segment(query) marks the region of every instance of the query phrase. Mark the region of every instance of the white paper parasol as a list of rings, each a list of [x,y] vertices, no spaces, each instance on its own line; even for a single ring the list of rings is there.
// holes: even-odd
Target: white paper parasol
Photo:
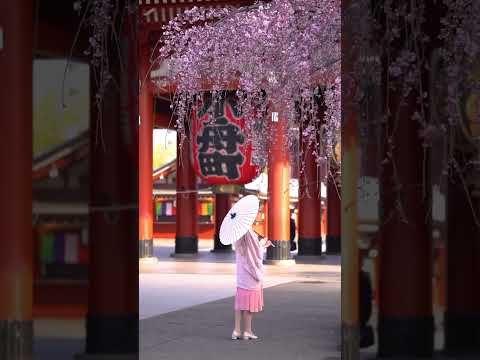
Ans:
[[[254,195],[247,195],[239,200],[230,210],[225,217],[221,225],[220,232],[220,240],[222,244],[227,245],[232,244],[246,234],[253,224],[258,213],[259,207],[259,199]]]

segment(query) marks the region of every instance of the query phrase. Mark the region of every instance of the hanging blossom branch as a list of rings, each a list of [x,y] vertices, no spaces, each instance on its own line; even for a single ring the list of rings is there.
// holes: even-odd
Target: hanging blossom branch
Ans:
[[[480,64],[480,24],[477,20],[480,15],[480,2],[473,0],[442,0],[446,12],[441,21],[441,30],[438,39],[432,39],[425,31],[425,5],[423,1],[413,0],[407,3],[398,3],[392,0],[385,0],[382,7],[377,10],[385,15],[386,27],[382,48],[388,50],[385,54],[388,63],[387,98],[392,90],[399,91],[405,101],[412,93],[416,98],[417,110],[410,120],[417,121],[421,126],[419,138],[425,148],[430,148],[433,138],[441,136],[451,144],[452,136],[457,142],[457,146],[466,142],[476,145],[465,122],[462,104],[466,95],[470,93],[480,93],[480,76],[471,76]],[[432,42],[440,39],[441,45],[437,48],[441,58],[440,73],[434,75],[430,58],[426,54],[426,47],[432,47]],[[435,89],[426,88],[422,78],[426,72],[438,82],[442,75],[446,75],[446,79],[439,84],[446,91],[437,93]],[[398,126],[398,121],[409,121],[398,118],[402,102],[397,109],[388,108],[388,112],[395,118],[393,128],[386,132],[393,134]],[[395,147],[393,138],[388,140],[389,148],[389,162]],[[447,166],[452,170],[453,162],[447,159]],[[428,117],[433,111],[440,115],[433,118]],[[401,79],[400,85],[395,80]],[[470,151],[475,151],[470,145]],[[397,51],[391,52],[392,47]],[[437,108],[431,110],[432,105]],[[462,134],[458,134],[459,129]]]
[[[440,37],[444,42],[445,46],[441,50],[441,54],[445,65],[448,85],[448,102],[446,108],[448,113],[447,124],[453,126],[457,126],[463,124],[459,103],[461,99],[467,92],[480,90],[480,79],[471,77],[474,67],[479,65],[480,49],[480,24],[477,17],[480,16],[480,2],[473,0],[442,0],[448,10],[447,14],[442,20],[443,28]]]
[[[106,93],[112,85],[118,88],[120,88],[115,78],[112,74],[112,59],[118,60],[121,72],[125,70],[121,58],[120,35],[124,20],[128,14],[132,14],[137,10],[136,1],[128,0],[76,0],[73,5],[75,9],[81,17],[81,21],[79,25],[78,34],[85,29],[90,32],[88,48],[84,50],[84,54],[90,57],[90,61],[93,71],[96,91],[95,98],[96,107],[97,107],[99,133],[102,133],[101,125],[103,110],[103,103]],[[77,44],[73,43],[73,47]]]
[[[478,148],[465,121],[463,103],[468,94],[479,93],[480,87],[480,76],[473,76],[475,68],[479,66],[480,50],[480,2],[473,0],[442,0],[444,13],[441,23],[440,36],[432,38],[426,23],[425,1],[419,0],[411,0],[407,2],[400,2],[392,0],[384,0],[374,3],[373,11],[366,11],[358,23],[374,25],[369,28],[360,30],[357,35],[355,46],[362,51],[361,59],[377,57],[379,62],[383,60],[385,68],[378,71],[370,71],[369,61],[359,61],[353,73],[357,76],[356,81],[360,86],[357,100],[360,108],[365,106],[365,89],[369,86],[385,86],[385,109],[382,119],[374,122],[386,134],[384,140],[386,157],[380,161],[382,166],[389,165],[392,169],[392,179],[396,195],[396,209],[404,220],[408,220],[403,208],[402,194],[408,184],[403,184],[397,171],[395,134],[402,121],[414,121],[419,123],[418,140],[425,148],[423,185],[424,199],[428,201],[426,174],[426,152],[434,140],[441,137],[450,146],[450,153],[445,162],[444,175],[450,174],[451,178],[460,178],[468,197],[470,193],[465,180],[472,171],[473,166],[472,161],[466,161],[470,166],[460,167],[455,165],[459,153],[470,158],[478,156]],[[433,68],[428,49],[435,46],[442,60],[438,67]],[[410,118],[401,118],[402,107],[414,104],[416,110]],[[425,83],[425,73],[437,83],[431,88]],[[357,5],[369,9],[370,1],[358,0]],[[399,101],[393,108],[390,97],[394,94]],[[438,116],[430,117],[435,112]]]
[[[405,211],[403,194],[408,186],[413,186],[413,184],[403,184],[398,173],[398,165],[394,154],[397,150],[394,138],[401,121],[414,121],[418,123],[420,132],[418,141],[422,141],[420,135],[425,134],[430,122],[427,116],[428,89],[424,89],[425,83],[422,77],[429,60],[426,56],[426,48],[430,43],[431,39],[425,34],[425,5],[423,1],[415,0],[400,4],[390,0],[386,0],[384,6],[384,10],[387,31],[382,43],[387,51],[386,55],[388,68],[386,105],[393,122],[386,122],[386,149],[387,157],[386,162],[391,164],[393,175],[393,186],[396,196],[396,208],[403,222],[409,222],[408,215]],[[423,177],[422,184],[423,200],[427,200],[426,158],[427,142],[423,141],[424,150],[423,159]],[[415,98],[416,110],[409,119],[401,119],[402,109],[412,103]],[[397,106],[392,108],[390,98],[393,94],[400,95]]]
[[[274,0],[270,3],[258,3],[252,6],[238,8],[208,9],[195,7],[178,16],[165,27],[154,59],[158,67],[166,61],[170,64],[166,77],[175,87],[172,107],[177,120],[176,128],[185,139],[185,122],[189,122],[191,109],[202,101],[203,93],[208,86],[215,100],[234,82],[239,107],[246,119],[246,130],[247,140],[253,146],[253,161],[260,165],[266,161],[270,134],[267,130],[272,109],[281,109],[282,121],[287,121],[287,129],[297,128],[302,122],[303,134],[319,148],[318,133],[322,128],[319,124],[317,99],[321,86],[327,109],[323,137],[324,151],[317,151],[317,161],[325,161],[324,156],[331,156],[338,132],[341,117],[340,92],[340,0]],[[288,140],[291,145],[298,132],[289,130]]]
[[[480,165],[480,158],[479,151],[480,139],[475,139],[465,122],[464,107],[468,105],[469,95],[480,95],[480,24],[478,20],[480,16],[480,2],[473,0],[442,0],[447,10],[446,16],[442,20],[442,29],[440,36],[444,43],[440,53],[446,76],[446,100],[444,105],[446,117],[441,126],[442,132],[450,139],[449,159],[447,160],[445,172],[449,174],[451,178],[459,181],[465,191],[476,225],[480,226],[479,214],[473,205],[469,187],[469,177],[478,173]],[[469,119],[475,121],[480,121],[480,106],[477,98],[477,103],[470,104],[476,107],[476,119]],[[459,157],[461,162],[465,165],[459,166]]]

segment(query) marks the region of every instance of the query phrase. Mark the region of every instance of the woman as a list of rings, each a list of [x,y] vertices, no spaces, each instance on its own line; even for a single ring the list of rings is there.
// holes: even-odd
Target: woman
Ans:
[[[232,339],[234,340],[242,338],[246,340],[259,338],[252,332],[252,320],[253,314],[263,310],[263,278],[264,274],[263,265],[263,255],[264,249],[273,244],[266,240],[251,229],[246,234],[235,243],[236,261],[237,285],[235,300],[235,328],[232,334]],[[241,335],[241,321],[243,317],[244,329],[243,335]]]

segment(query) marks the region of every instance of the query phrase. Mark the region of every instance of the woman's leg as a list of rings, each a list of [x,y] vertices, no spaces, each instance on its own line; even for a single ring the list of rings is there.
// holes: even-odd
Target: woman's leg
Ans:
[[[245,311],[244,314],[244,331],[248,333],[252,334],[252,323],[253,313],[249,311]]]
[[[240,334],[241,330],[241,319],[242,315],[240,310],[235,310],[235,329],[234,329],[236,333]]]

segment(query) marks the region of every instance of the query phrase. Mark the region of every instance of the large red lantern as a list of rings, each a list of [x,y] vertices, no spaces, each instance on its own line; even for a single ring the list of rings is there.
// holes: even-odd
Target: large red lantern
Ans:
[[[229,92],[215,102],[207,93],[201,105],[193,111],[192,124],[193,166],[197,174],[209,184],[245,184],[250,182],[258,175],[258,168],[252,164],[252,145],[247,143],[247,139],[244,131],[245,125],[245,119],[237,108],[233,92]]]

